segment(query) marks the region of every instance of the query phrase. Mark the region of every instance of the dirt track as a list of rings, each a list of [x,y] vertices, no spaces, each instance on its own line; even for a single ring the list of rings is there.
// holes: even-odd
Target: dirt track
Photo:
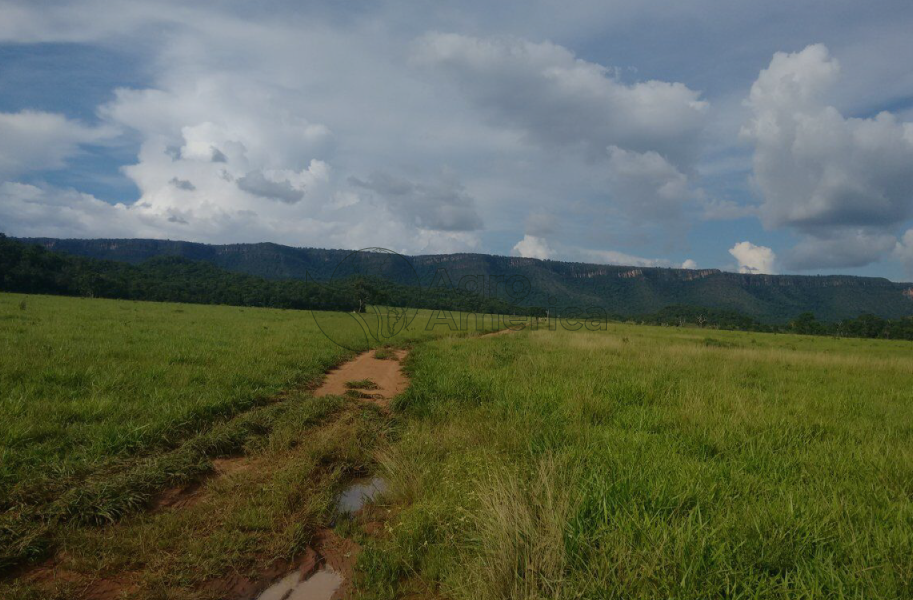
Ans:
[[[405,391],[409,384],[408,379],[401,369],[401,362],[409,353],[405,350],[393,351],[395,359],[376,359],[372,350],[361,354],[352,360],[328,372],[321,386],[314,391],[314,397],[330,395],[345,395],[349,389],[346,384],[353,381],[372,380],[378,387],[369,391],[377,399],[387,402],[397,395]]]
[[[304,556],[294,561],[271,564],[257,580],[235,575],[206,582],[204,588],[225,598],[246,599],[255,597],[268,583],[296,568],[300,570],[301,579],[305,580],[322,564],[328,565],[342,577],[343,584],[332,594],[334,600],[350,596],[355,560],[360,549],[353,541],[340,537],[330,528],[321,528]],[[402,362],[408,355],[408,350],[392,350],[390,359],[378,359],[372,350],[363,353],[327,373],[323,383],[312,392],[315,397],[334,395],[345,396],[360,392],[362,400],[376,403],[388,410],[391,399],[408,389],[409,381],[402,369]],[[44,581],[50,586],[66,581],[78,584],[82,587],[79,597],[88,600],[106,600],[132,594],[140,590],[131,572],[123,576],[111,575],[98,579],[87,578],[85,574],[69,571],[54,558],[44,563],[26,570],[27,577],[35,582]],[[213,459],[214,472],[203,480],[165,491],[161,494],[150,513],[155,514],[162,511],[187,509],[199,502],[205,493],[204,484],[205,480],[248,470],[255,464],[255,459],[243,456]],[[346,383],[366,381],[374,383],[353,390]],[[510,328],[482,335],[486,337],[513,333]],[[379,521],[366,517],[368,527],[376,529]]]
[[[328,372],[322,384],[314,392],[315,397],[331,395],[344,395],[351,390],[346,384],[350,382],[369,380],[376,384],[377,388],[355,388],[370,391],[375,400],[385,405],[393,398],[407,389],[409,384],[408,379],[401,369],[401,363],[409,355],[407,350],[392,350],[395,359],[375,359],[375,351],[371,350],[358,355],[350,361]],[[513,333],[517,331],[508,328],[485,334],[479,337],[499,336]]]

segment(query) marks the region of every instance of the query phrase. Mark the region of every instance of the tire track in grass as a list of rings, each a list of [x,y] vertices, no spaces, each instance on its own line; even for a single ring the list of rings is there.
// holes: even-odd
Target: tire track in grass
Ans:
[[[327,527],[317,527],[306,550],[290,561],[266,560],[256,576],[246,576],[236,573],[191,584],[196,591],[189,597],[209,598],[216,597],[228,600],[270,600],[273,596],[287,600],[300,597],[329,600],[350,597],[353,593],[354,569],[360,546],[353,540],[338,534],[332,524]],[[357,406],[376,406],[382,415],[389,414],[391,401],[409,387],[409,379],[401,368],[409,350],[367,351],[327,372],[324,379],[311,393],[313,397],[340,396],[353,400],[328,422],[316,425],[317,429],[331,427]],[[76,595],[67,597],[96,600],[111,600],[124,597],[142,597],[142,571],[88,573],[70,570],[66,556],[59,554],[44,562],[19,572],[22,581],[36,585],[36,590],[49,587],[56,589],[63,583]],[[193,510],[206,500],[210,485],[226,478],[260,470],[278,470],[282,467],[258,456],[214,457],[211,471],[182,486],[165,490],[158,495],[148,513],[151,519],[163,513]],[[364,479],[355,480],[338,496],[336,514],[361,521],[367,535],[383,527],[376,510],[363,510],[383,490],[384,482],[375,478],[366,485]],[[513,333],[507,329],[482,335],[481,337]],[[361,495],[352,506],[352,490]],[[118,535],[116,525],[105,535]],[[276,586],[277,594],[270,595],[271,585]],[[346,507],[340,501],[348,495]]]
[[[315,539],[316,543],[308,550],[302,567],[280,579],[257,596],[255,600],[293,600],[298,598],[310,600],[338,600],[351,597],[353,591],[354,569],[361,548],[356,542],[340,535],[330,526],[319,531]],[[364,352],[353,359],[328,372],[323,382],[314,392],[315,397],[330,395],[342,395],[378,404],[386,413],[393,398],[405,391],[409,385],[409,379],[402,369],[402,364],[408,355],[408,350],[395,350],[387,353],[392,358],[377,358],[375,351]],[[382,478],[373,478],[369,482],[355,481],[337,499],[337,511],[358,519],[365,505],[373,503],[377,495],[382,494],[386,484]],[[367,533],[381,529],[383,525],[375,516],[362,520]],[[487,337],[515,333],[511,328],[481,335]]]
[[[233,597],[238,600],[292,600],[298,598],[310,600],[336,600],[351,596],[353,591],[354,569],[360,547],[356,542],[340,535],[331,526],[319,529],[297,567],[277,578],[272,576],[272,584],[253,596],[246,590]],[[389,358],[379,358],[373,349],[364,353],[328,372],[320,386],[313,393],[315,397],[332,396],[344,396],[360,402],[375,404],[387,414],[391,400],[407,389],[410,382],[402,369],[402,362],[409,355],[407,350],[384,351]],[[357,481],[344,490],[337,501],[336,512],[355,518],[366,503],[370,503],[383,488],[382,480],[374,479],[369,486]]]

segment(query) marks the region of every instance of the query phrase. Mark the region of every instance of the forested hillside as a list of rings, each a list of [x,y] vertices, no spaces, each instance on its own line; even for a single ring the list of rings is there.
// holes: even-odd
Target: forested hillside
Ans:
[[[413,285],[417,278],[426,288],[431,285],[469,289],[523,306],[558,309],[602,307],[608,314],[626,317],[651,313],[676,305],[734,311],[765,323],[784,324],[809,311],[822,321],[836,321],[870,313],[886,319],[913,315],[913,284],[896,283],[882,278],[837,276],[753,275],[723,272],[713,269],[697,270],[629,267],[575,263],[475,254],[430,255],[407,257],[413,268],[405,269],[382,254],[363,252],[356,257],[365,272],[398,284]],[[65,240],[37,238],[30,241],[50,249],[88,257],[135,263],[165,255],[205,261],[224,269],[271,279],[305,279],[308,274],[318,280],[330,278],[339,264],[351,259],[352,251],[289,247],[270,243],[218,245],[156,240]],[[501,283],[512,277],[528,281],[528,293],[520,297],[510,295]]]
[[[0,291],[104,298],[301,309],[336,310],[364,310],[368,304],[378,304],[483,313],[516,314],[537,314],[541,311],[459,289],[442,288],[428,289],[400,284],[379,277],[352,275],[326,283],[304,281],[296,279],[272,279],[225,270],[207,261],[172,255],[155,256],[137,264],[92,258],[51,251],[44,246],[10,239],[0,234]]]
[[[339,289],[296,280],[277,281],[240,273],[226,271],[210,263],[173,256],[160,256],[137,265],[70,255],[49,251],[40,246],[19,242],[0,235],[0,291],[138,300],[162,301],[301,309],[352,310],[360,305],[355,295]]]

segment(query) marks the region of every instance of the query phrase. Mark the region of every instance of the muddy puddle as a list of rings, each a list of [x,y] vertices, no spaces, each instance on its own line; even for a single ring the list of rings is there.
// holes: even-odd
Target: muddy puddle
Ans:
[[[286,575],[257,596],[255,600],[335,600],[343,595],[343,587],[347,576],[351,576],[351,566],[354,554],[346,545],[351,543],[332,534],[330,529],[320,536],[317,547],[321,549],[320,555],[310,550],[311,555],[300,568]],[[381,476],[357,481],[348,486],[338,497],[336,507],[338,513],[344,515],[353,515],[359,511],[368,503],[373,501],[387,489],[386,481]],[[321,556],[325,552],[330,552],[328,557]]]
[[[332,529],[327,529],[318,534],[310,557],[306,557],[302,566],[275,582],[253,600],[336,600],[346,595],[359,546],[352,541],[335,535]],[[385,405],[408,387],[408,380],[402,370],[401,361],[408,355],[407,351],[398,350],[393,352],[396,360],[378,359],[371,350],[329,372],[319,388],[314,391],[314,396],[343,395],[362,388],[371,394],[366,399]],[[343,516],[353,516],[387,490],[387,483],[381,476],[356,480],[342,491],[336,500],[336,514]],[[363,381],[366,385],[354,385]]]
[[[386,481],[378,476],[368,480],[356,482],[343,491],[337,502],[337,509],[340,514],[353,514],[362,509],[365,504],[374,500],[377,496],[385,491],[387,487]]]
[[[268,588],[258,596],[256,600],[330,600],[343,584],[343,576],[329,566],[324,566],[306,578],[302,578],[299,570],[288,575]]]

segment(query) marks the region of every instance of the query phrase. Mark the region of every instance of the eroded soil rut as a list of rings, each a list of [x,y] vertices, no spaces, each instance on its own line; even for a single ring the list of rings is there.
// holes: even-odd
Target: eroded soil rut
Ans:
[[[329,526],[316,532],[307,551],[292,562],[272,565],[255,578],[236,575],[203,583],[204,597],[214,595],[225,600],[338,600],[352,596],[354,566],[360,548],[354,541],[340,536]],[[391,401],[409,387],[409,380],[401,366],[408,354],[406,350],[385,350],[385,358],[378,358],[372,349],[329,371],[319,386],[312,393],[314,397],[343,396],[354,402],[375,404],[385,411],[389,410]],[[59,556],[26,570],[22,578],[37,583],[43,582],[51,583],[72,579],[81,589],[77,597],[90,600],[110,600],[132,596],[141,590],[129,572],[122,577],[112,574],[102,578],[87,578],[59,566]],[[386,483],[381,478],[368,478],[352,482],[337,499],[336,514],[345,518],[360,519],[363,512],[362,508],[384,492]],[[195,506],[206,493],[201,480],[187,486],[163,492],[152,510],[152,514],[164,510],[182,510]],[[213,459],[214,470],[205,480],[225,478],[241,472],[263,468],[256,457],[243,457]],[[366,533],[379,529],[377,522],[365,517],[364,529]],[[486,334],[481,337],[512,333],[509,329]]]
[[[374,351],[364,352],[352,360],[328,372],[321,386],[314,391],[314,397],[330,395],[344,395],[353,390],[365,392],[363,398],[376,400],[381,404],[388,404],[391,399],[407,389],[409,382],[401,367],[402,360],[406,358],[408,352],[404,350],[392,351],[393,357],[388,359],[377,359]],[[362,381],[370,381],[377,387],[365,388],[351,387],[347,384]],[[369,394],[372,398],[366,398]]]
[[[355,562],[360,548],[354,541],[341,537],[330,527],[320,530],[299,567],[275,582],[256,596],[257,600],[337,600],[351,596]],[[334,395],[350,396],[362,401],[374,403],[387,410],[393,398],[407,389],[410,382],[402,370],[402,362],[408,354],[404,349],[391,352],[390,358],[377,358],[374,351],[362,353],[352,360],[328,372],[323,382],[314,392],[315,397]],[[367,481],[356,481],[343,491],[337,501],[336,509],[339,514],[351,516],[358,514],[366,503],[371,502],[385,489],[386,484],[382,478],[374,478]]]

